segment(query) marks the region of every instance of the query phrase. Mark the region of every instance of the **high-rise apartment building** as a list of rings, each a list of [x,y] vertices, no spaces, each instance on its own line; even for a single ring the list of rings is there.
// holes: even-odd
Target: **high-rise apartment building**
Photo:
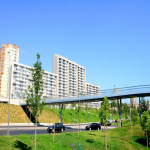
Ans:
[[[71,61],[66,58],[56,54],[53,57],[53,73],[57,74],[58,76],[58,92],[57,92],[59,96],[65,96],[63,95],[70,96],[77,95],[78,93],[82,93],[86,92],[86,90],[85,85],[86,87],[85,78],[85,68],[72,61]]]
[[[43,87],[44,89],[43,93],[43,97],[66,96],[73,96],[77,95],[81,93],[89,93],[89,94],[93,93],[98,93],[100,92],[100,88],[99,86],[88,83],[86,83],[85,68],[82,66],[66,58],[56,54],[53,57],[53,73],[48,72],[44,71],[43,79],[44,83]],[[1,45],[0,54],[0,96],[7,97],[8,97],[9,93],[9,88],[10,90],[11,96],[16,97],[16,96],[23,97],[25,94],[25,90],[27,89],[28,85],[33,85],[32,76],[32,72],[30,71],[31,67],[18,63],[19,61],[19,47],[13,44],[7,44],[9,45],[3,44]],[[11,77],[11,82],[10,79],[10,75]]]
[[[28,87],[30,84],[31,88],[33,84],[31,67],[22,64],[16,63],[14,63],[12,67],[11,78],[11,96],[14,97],[21,97],[21,98],[25,97],[25,91]],[[45,71],[44,70],[43,79],[43,94],[42,96],[47,98],[48,97],[53,97],[57,95],[56,90],[57,92],[57,76],[56,74]]]
[[[88,83],[86,83],[86,88],[87,94],[91,94],[100,93],[100,87],[97,85],[92,84]]]
[[[1,44],[0,55],[0,65],[1,63],[0,68],[1,72],[0,73],[0,95],[6,97],[8,96],[8,90],[7,90],[9,86],[8,84],[9,82],[9,75],[10,67],[14,62],[18,62],[19,60],[19,47],[13,44],[8,43],[10,44],[6,45],[7,44]]]

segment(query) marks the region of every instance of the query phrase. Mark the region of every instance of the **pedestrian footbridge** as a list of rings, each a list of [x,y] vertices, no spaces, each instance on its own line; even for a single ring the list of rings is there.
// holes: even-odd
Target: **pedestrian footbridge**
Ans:
[[[119,100],[128,98],[139,97],[145,97],[150,96],[150,84],[146,85],[134,86],[129,87],[117,88],[113,89],[101,90],[100,93],[94,94],[81,93],[77,96],[63,97],[57,97],[47,98],[44,100],[46,103],[47,104],[55,105],[60,104],[64,104],[77,103],[94,102],[103,101],[103,100],[106,95],[108,99],[113,100],[119,99]],[[19,105],[25,105],[27,104],[23,101],[21,101],[20,100]],[[42,99],[41,101],[43,101]]]

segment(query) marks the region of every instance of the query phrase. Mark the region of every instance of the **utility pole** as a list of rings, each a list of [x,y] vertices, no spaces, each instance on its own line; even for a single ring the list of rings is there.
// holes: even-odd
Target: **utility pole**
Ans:
[[[9,89],[9,98],[8,111],[8,126],[7,135],[9,135],[9,121],[10,107],[10,93],[11,79],[11,73],[10,60],[10,49],[8,53],[9,53],[9,67],[8,71],[9,75],[10,76],[8,85]]]
[[[50,125],[50,99],[49,101],[49,127]]]
[[[141,122],[141,107],[140,96],[139,98],[139,102],[140,114],[140,124]]]
[[[131,143],[132,141],[132,130],[131,117],[131,103],[130,105],[130,120],[131,132]]]

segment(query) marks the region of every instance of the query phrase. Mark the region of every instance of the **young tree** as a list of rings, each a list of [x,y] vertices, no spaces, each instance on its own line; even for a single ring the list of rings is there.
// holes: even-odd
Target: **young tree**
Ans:
[[[148,150],[148,146],[150,143],[150,124],[149,111],[148,110],[144,112],[143,113],[142,119],[143,118],[141,122],[142,130],[144,130],[146,135],[147,141],[147,150]]]
[[[137,123],[138,113],[136,109],[132,109],[131,112],[131,119],[134,125],[135,125],[136,121]]]
[[[88,103],[85,103],[85,109],[87,113],[88,110]]]
[[[77,113],[77,117],[79,120],[79,115],[81,107],[78,105],[79,106],[75,109],[76,115]],[[78,140],[79,138],[79,127],[78,129]]]
[[[129,106],[125,103],[124,105],[123,103],[124,109],[125,118],[127,118],[127,116],[129,113]]]
[[[92,116],[93,108],[91,104],[90,108],[91,114],[91,123],[92,121]]]
[[[104,125],[103,117],[104,111],[103,107],[101,107],[99,111],[99,116],[101,125]],[[103,132],[104,134],[104,145],[105,143],[105,132]],[[104,131],[103,129],[102,131]],[[102,106],[102,105],[101,104],[101,106]]]
[[[143,114],[143,112],[148,110],[148,106],[144,97],[142,97],[140,101],[141,107],[141,111]]]
[[[110,117],[109,114],[109,98],[108,100],[107,96],[105,96],[101,106],[101,117],[103,118],[103,122],[106,127],[106,137],[105,144],[106,150],[107,150],[107,130],[108,118]]]
[[[96,115],[97,113],[97,104],[96,106]]]
[[[45,102],[44,101],[40,102],[42,94],[43,89],[43,85],[42,76],[43,75],[42,64],[40,60],[40,56],[38,52],[37,54],[37,61],[34,65],[34,68],[31,69],[32,73],[33,83],[33,87],[28,86],[28,88],[26,92],[28,100],[27,98],[26,102],[27,106],[29,106],[31,108],[32,114],[35,118],[36,123],[35,128],[35,150],[36,150],[36,134],[37,120],[43,109],[43,107],[45,104]]]
[[[117,103],[115,102],[111,102],[111,107],[117,107]]]
[[[73,119],[74,121],[74,117],[73,113],[75,105],[74,102],[72,105],[71,103],[72,110],[71,108],[72,112]]]

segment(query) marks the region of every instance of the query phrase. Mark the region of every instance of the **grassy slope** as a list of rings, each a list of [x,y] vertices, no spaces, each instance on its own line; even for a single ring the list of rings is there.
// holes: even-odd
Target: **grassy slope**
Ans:
[[[10,123],[29,123],[30,121],[30,120],[24,112],[21,106],[11,105],[10,106]],[[96,114],[96,112],[95,108],[92,113],[93,113],[92,116],[90,111],[86,112],[86,111],[82,109],[80,115],[80,121],[81,123],[85,123],[88,122],[87,114],[88,116],[89,114],[89,122],[99,122],[100,120],[98,116],[98,109]],[[79,116],[78,118],[74,110],[72,113],[72,110],[66,109],[67,110],[63,110],[62,116],[64,124],[65,123],[73,123],[74,121],[75,118],[78,123],[79,121]],[[0,103],[0,123],[7,123],[8,119],[8,104]],[[49,123],[49,107],[47,106],[45,106],[41,115],[39,116],[38,121],[41,123]],[[50,112],[50,121],[51,123],[55,122],[59,122],[59,110],[57,109],[51,109]],[[116,119],[118,117],[115,115],[114,114],[112,118]],[[70,122],[69,119],[69,111],[70,113]],[[124,118],[124,115],[122,115],[122,118]]]
[[[104,139],[102,130],[98,131],[94,131],[80,132],[80,139],[78,139],[78,133],[64,133],[56,134],[55,137],[55,143],[51,142],[53,141],[53,136],[52,134],[42,135],[38,135],[37,138],[37,150],[41,150],[50,149],[56,150],[60,149],[63,150],[69,150],[72,148],[70,147],[71,143],[73,143],[77,144],[78,142],[82,144],[84,150],[90,150],[105,149],[104,144]],[[138,150],[145,150],[147,146],[140,144],[142,138],[144,138],[144,133],[141,128],[140,125],[136,125],[132,127],[133,129],[133,143],[131,143],[131,138],[130,127],[128,126],[120,128],[113,129],[107,131],[108,135],[108,150],[130,150]],[[21,135],[17,136],[0,136],[0,144],[1,150],[11,150],[18,149],[24,146],[25,148],[25,146],[29,148],[34,149],[34,135]],[[146,141],[144,141],[145,143],[146,145]],[[16,142],[16,146],[14,145]]]
[[[10,123],[17,123],[15,122],[20,123],[26,123],[30,122],[29,118],[27,116],[24,112],[22,108],[20,106],[14,105],[10,105],[10,116],[9,120],[10,118]],[[7,123],[8,121],[8,104],[0,103],[0,123]]]

